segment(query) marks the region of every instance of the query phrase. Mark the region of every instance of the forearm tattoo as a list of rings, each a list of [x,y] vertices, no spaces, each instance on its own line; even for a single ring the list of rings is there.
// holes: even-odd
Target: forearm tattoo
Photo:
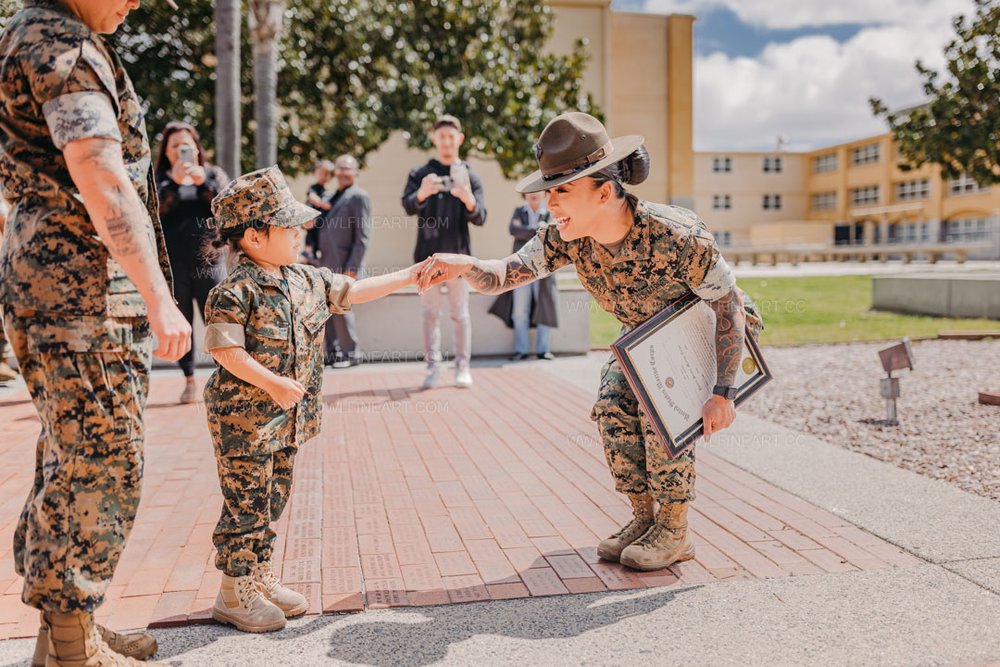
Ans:
[[[478,292],[491,295],[499,294],[513,289],[519,286],[532,282],[538,278],[535,272],[527,266],[519,255],[515,254],[505,259],[497,260],[476,260],[471,268],[464,276],[468,283]]]
[[[732,290],[728,294],[717,300],[707,303],[716,314],[716,334],[717,384],[725,386],[734,386],[741,357],[745,331],[745,318],[741,301],[736,291]]]
[[[133,256],[153,266],[157,264],[155,241],[150,225],[146,224],[148,213],[132,186],[115,183],[106,192],[104,218],[107,226],[109,238],[104,240],[113,256],[119,259]],[[99,141],[88,149],[83,158],[86,168],[98,175],[117,172],[116,164],[121,160],[121,144],[111,141]]]

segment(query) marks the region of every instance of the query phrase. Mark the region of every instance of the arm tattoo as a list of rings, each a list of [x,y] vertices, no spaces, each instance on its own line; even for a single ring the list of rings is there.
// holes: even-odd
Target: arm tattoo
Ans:
[[[523,261],[519,255],[515,254],[503,260],[476,260],[472,268],[464,276],[468,283],[478,292],[491,295],[499,294],[534,281],[539,277]]]
[[[735,290],[731,290],[728,294],[717,300],[708,303],[716,315],[716,334],[717,384],[727,386],[734,386],[740,361],[745,333],[745,318],[740,298]]]

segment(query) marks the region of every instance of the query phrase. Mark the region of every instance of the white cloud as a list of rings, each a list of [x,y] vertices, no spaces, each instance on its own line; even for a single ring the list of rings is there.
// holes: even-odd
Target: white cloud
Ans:
[[[808,149],[883,132],[886,124],[872,115],[867,99],[880,96],[891,108],[922,102],[921,80],[913,65],[917,59],[938,70],[943,66],[943,48],[953,35],[950,19],[956,14],[973,12],[972,0],[843,0],[825,3],[784,0],[739,3],[735,0],[648,0],[647,9],[695,13],[726,3],[746,21],[774,28],[827,24],[839,20],[875,25],[863,29],[842,44],[825,35],[808,36],[781,43],[771,43],[756,57],[734,57],[718,52],[695,58],[695,147],[700,150],[751,150],[772,148],[779,133],[789,138],[788,149]]]

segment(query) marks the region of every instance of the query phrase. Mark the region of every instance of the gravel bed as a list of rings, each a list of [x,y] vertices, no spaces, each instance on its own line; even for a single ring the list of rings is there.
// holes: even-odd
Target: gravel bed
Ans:
[[[885,425],[886,405],[879,392],[879,378],[884,376],[877,352],[892,343],[869,343],[767,348],[763,352],[776,379],[743,406],[748,412],[847,448],[936,479],[946,480],[969,492],[1000,500],[1000,407],[978,404],[978,391],[1000,391],[1000,341],[949,341],[933,340],[912,343],[916,369],[893,373],[902,380],[898,405],[899,426]]]

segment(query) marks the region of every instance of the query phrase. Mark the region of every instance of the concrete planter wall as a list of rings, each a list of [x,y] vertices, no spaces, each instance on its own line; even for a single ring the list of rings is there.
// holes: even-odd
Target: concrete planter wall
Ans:
[[[992,273],[959,275],[935,274],[913,274],[902,276],[873,276],[873,307],[878,310],[959,318],[986,318],[1000,320],[1000,274]]]

